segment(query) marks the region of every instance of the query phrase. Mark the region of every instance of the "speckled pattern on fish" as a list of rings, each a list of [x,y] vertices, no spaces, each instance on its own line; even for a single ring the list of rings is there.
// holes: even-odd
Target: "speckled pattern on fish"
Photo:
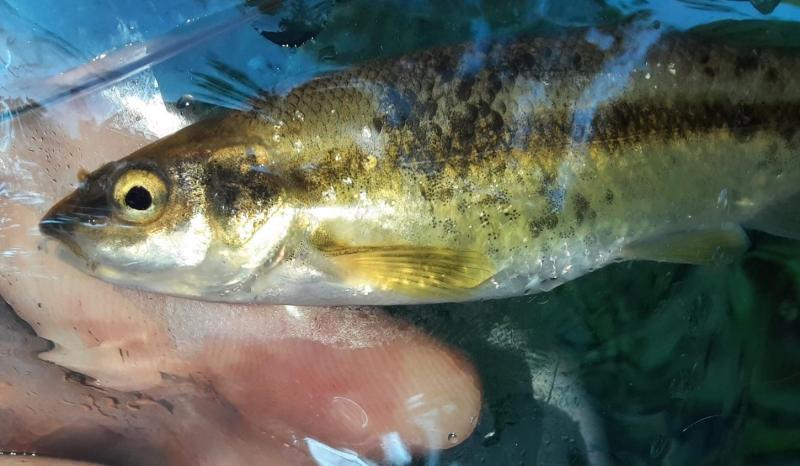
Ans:
[[[738,236],[726,234],[741,225],[770,230],[758,214],[797,194],[800,183],[800,56],[790,49],[741,49],[646,27],[616,34],[608,41],[587,40],[587,31],[560,37],[527,37],[491,44],[444,47],[365,65],[312,80],[283,96],[267,97],[248,112],[235,112],[191,126],[102,169],[49,214],[69,218],[91,192],[112,190],[119,173],[142,166],[163,176],[170,199],[149,222],[117,221],[113,205],[101,228],[87,226],[83,220],[70,220],[44,230],[67,241],[86,259],[88,271],[122,285],[210,300],[299,304],[396,304],[495,298],[543,291],[619,259],[686,257],[685,251],[650,253],[660,237],[674,250],[680,235],[704,239],[691,244],[698,250],[713,231],[734,242]],[[179,252],[196,237],[203,245],[178,261]]]

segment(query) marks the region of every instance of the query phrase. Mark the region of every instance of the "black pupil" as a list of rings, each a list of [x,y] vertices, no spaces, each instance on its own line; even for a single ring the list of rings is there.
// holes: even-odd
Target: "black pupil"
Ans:
[[[152,204],[152,197],[150,193],[146,188],[139,186],[135,186],[127,192],[124,202],[127,206],[133,209],[143,211],[148,209]]]

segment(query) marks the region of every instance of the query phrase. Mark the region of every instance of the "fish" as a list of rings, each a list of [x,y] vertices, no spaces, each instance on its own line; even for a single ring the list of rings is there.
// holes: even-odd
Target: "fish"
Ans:
[[[743,48],[651,24],[614,31],[585,29],[562,34],[517,37],[489,42],[444,45],[401,56],[380,59],[317,77],[281,95],[265,95],[248,110],[235,110],[201,121],[97,169],[71,194],[52,207],[39,224],[42,233],[63,243],[73,264],[89,274],[122,286],[208,301],[302,305],[397,305],[488,300],[543,292],[620,260],[645,260],[704,265],[734,261],[750,248],[746,228],[794,238],[800,237],[800,52],[786,47]]]

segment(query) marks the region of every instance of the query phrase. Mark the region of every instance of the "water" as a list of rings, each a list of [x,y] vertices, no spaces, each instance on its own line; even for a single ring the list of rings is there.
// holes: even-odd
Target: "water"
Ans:
[[[280,93],[321,73],[430,46],[525,33],[554,33],[573,26],[622,27],[659,22],[663,28],[701,27],[709,33],[742,43],[800,46],[800,2],[785,1],[777,5],[730,0],[574,1],[313,1],[261,2],[261,11],[232,0],[86,1],[65,10],[61,2],[0,1],[0,90],[6,115],[0,123],[0,254],[4,297],[38,334],[57,343],[45,358],[91,378],[38,397],[66,397],[85,408],[88,428],[60,420],[76,415],[68,409],[37,414],[36,420],[58,418],[59,434],[21,441],[10,420],[25,424],[25,410],[14,404],[20,373],[35,374],[55,387],[59,379],[31,358],[15,362],[11,355],[44,351],[45,345],[6,312],[5,364],[0,370],[0,451],[35,449],[46,454],[117,464],[144,464],[160,457],[159,434],[180,443],[193,442],[200,453],[181,458],[211,464],[247,464],[245,453],[264,440],[233,420],[247,411],[272,413],[294,393],[306,404],[318,406],[301,396],[330,370],[338,359],[327,359],[327,347],[376,348],[387,330],[355,315],[341,325],[341,314],[310,318],[306,310],[291,308],[274,314],[129,295],[100,289],[89,296],[66,291],[52,299],[44,287],[22,292],[38,276],[56,290],[70,269],[57,273],[50,262],[16,262],[17,256],[33,256],[41,242],[33,229],[28,240],[16,245],[8,232],[27,224],[55,195],[69,190],[83,152],[125,151],[114,147],[136,146],[213,113],[215,106],[246,108],[248,99],[263,91]],[[483,391],[473,434],[444,430],[441,437],[454,448],[412,456],[402,435],[382,431],[371,455],[356,453],[357,443],[329,444],[301,433],[290,412],[278,423],[248,424],[263,436],[279,437],[287,449],[310,451],[318,464],[361,464],[381,460],[389,464],[696,465],[800,465],[800,244],[755,233],[753,251],[732,265],[697,267],[639,262],[615,264],[538,296],[485,303],[393,308],[387,311],[398,333],[406,331],[398,321],[423,330],[474,364]],[[237,340],[244,335],[256,342],[266,334],[315,342],[306,375],[269,351],[259,352]],[[357,393],[335,393],[333,408],[340,429],[355,437],[379,421]],[[178,415],[128,413],[120,408],[144,397]],[[212,387],[240,413],[209,409],[197,386]],[[298,385],[269,398],[271,380],[283,378],[278,368],[297,370]],[[23,125],[25,115],[35,111],[35,103],[48,106],[46,116],[63,122],[57,133],[47,131],[46,119]],[[97,126],[119,135],[105,146],[83,146],[73,141],[89,137]],[[381,377],[382,366],[369,366],[369,371],[338,368],[367,387]],[[197,342],[226,341],[209,355],[196,357]],[[188,361],[222,359],[219,367],[185,370]],[[160,329],[177,355],[147,353],[162,343]],[[103,446],[104,428],[121,436],[116,450]],[[725,210],[734,199],[734,188],[720,192],[717,207]],[[589,98],[598,98],[620,90],[603,82]],[[270,362],[265,375],[248,365],[260,358]],[[91,379],[115,400],[103,405]],[[109,414],[139,428],[127,430],[106,419]],[[635,51],[611,66],[627,67],[636,60]],[[11,143],[30,139],[31,152],[18,151]],[[279,464],[283,457],[269,449],[256,451]],[[81,316],[63,315],[76,298]],[[226,370],[238,364],[246,365],[245,377]],[[203,386],[192,378],[199,373],[211,382]],[[173,427],[181,415],[190,427]],[[402,390],[402,380],[392,380],[392,390]],[[385,361],[407,357],[404,349]],[[118,324],[121,317],[144,324]],[[186,397],[202,400],[185,408]],[[328,415],[311,409],[304,417]],[[217,437],[227,427],[237,434]],[[148,306],[159,312],[133,312]],[[256,394],[235,398],[247,389]]]

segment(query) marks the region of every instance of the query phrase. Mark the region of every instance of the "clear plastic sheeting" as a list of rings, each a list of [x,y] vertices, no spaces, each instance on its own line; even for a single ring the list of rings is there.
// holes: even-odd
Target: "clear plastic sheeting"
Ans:
[[[0,296],[0,464],[36,464],[42,457],[109,465],[441,465],[794,464],[800,461],[798,379],[800,360],[800,245],[761,234],[747,257],[730,266],[694,267],[647,263],[620,263],[534,297],[476,303],[385,308],[234,305],[186,300],[112,286],[74,270],[54,242],[45,240],[36,226],[47,209],[79,185],[81,175],[224,109],[248,109],[259,95],[281,94],[317,76],[370,60],[446,44],[473,41],[478,48],[493,38],[519,34],[556,34],[574,27],[587,27],[598,45],[609,39],[600,28],[636,31],[640,23],[681,29],[698,26],[728,37],[757,29],[752,39],[791,47],[800,44],[798,2],[690,1],[511,1],[320,2],[316,1],[84,1],[65,7],[63,2],[0,0]],[[626,69],[643,56],[637,48],[608,66]],[[591,103],[626,86],[592,86]],[[630,34],[644,48],[651,36]],[[483,66],[466,55],[463,67]],[[726,205],[735,188],[719,195]]]

